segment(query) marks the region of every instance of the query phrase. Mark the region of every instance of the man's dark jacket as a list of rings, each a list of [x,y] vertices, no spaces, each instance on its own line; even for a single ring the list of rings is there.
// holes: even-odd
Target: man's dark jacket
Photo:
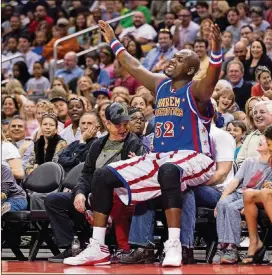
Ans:
[[[85,195],[86,199],[91,190],[91,186],[93,175],[96,169],[96,162],[105,144],[108,139],[109,135],[98,139],[93,142],[89,150],[81,176],[77,184],[73,189],[74,196],[80,193]],[[129,133],[124,142],[123,147],[121,151],[121,160],[125,160],[129,158],[129,153],[134,152],[138,156],[142,155],[147,152],[141,141],[135,134]]]

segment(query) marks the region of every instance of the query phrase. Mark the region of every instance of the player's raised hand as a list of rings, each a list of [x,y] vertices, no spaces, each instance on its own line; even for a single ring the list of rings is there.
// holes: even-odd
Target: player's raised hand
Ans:
[[[210,38],[212,42],[212,49],[213,51],[217,51],[221,49],[221,32],[219,26],[216,24],[212,24],[211,27],[210,34]]]
[[[99,20],[98,23],[102,34],[106,42],[109,43],[115,38],[116,38],[113,30],[108,23],[102,20]]]

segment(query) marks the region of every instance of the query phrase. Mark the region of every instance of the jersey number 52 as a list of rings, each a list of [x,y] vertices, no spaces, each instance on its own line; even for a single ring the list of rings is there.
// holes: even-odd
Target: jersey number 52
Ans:
[[[156,123],[155,130],[155,136],[156,138],[160,138],[162,136],[166,138],[169,137],[174,137],[174,124],[172,122],[168,121],[164,123],[158,122]]]

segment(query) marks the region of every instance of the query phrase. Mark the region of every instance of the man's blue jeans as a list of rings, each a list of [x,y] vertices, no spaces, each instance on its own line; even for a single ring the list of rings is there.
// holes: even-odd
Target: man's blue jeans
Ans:
[[[187,247],[192,248],[194,243],[194,236],[196,217],[196,207],[200,207],[215,208],[217,203],[221,196],[221,192],[217,191],[214,187],[208,186],[199,186],[185,192],[183,198],[182,206],[181,227],[181,245]],[[153,236],[155,217],[155,210],[156,208],[153,201],[147,201],[149,202],[142,203],[136,206],[130,229],[129,239],[129,243],[138,245],[143,246],[147,246],[153,242]]]

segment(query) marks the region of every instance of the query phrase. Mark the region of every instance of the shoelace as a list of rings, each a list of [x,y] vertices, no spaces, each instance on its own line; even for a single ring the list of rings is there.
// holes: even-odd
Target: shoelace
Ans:
[[[165,244],[165,246],[163,252],[165,253],[171,248],[177,248],[178,246],[178,241],[176,240],[172,241],[174,240],[168,240]]]
[[[90,243],[84,243],[87,244],[87,247],[79,253],[76,257],[78,257],[87,258],[85,257],[90,255],[88,249],[89,248],[93,247],[94,241],[92,240],[91,239]]]

